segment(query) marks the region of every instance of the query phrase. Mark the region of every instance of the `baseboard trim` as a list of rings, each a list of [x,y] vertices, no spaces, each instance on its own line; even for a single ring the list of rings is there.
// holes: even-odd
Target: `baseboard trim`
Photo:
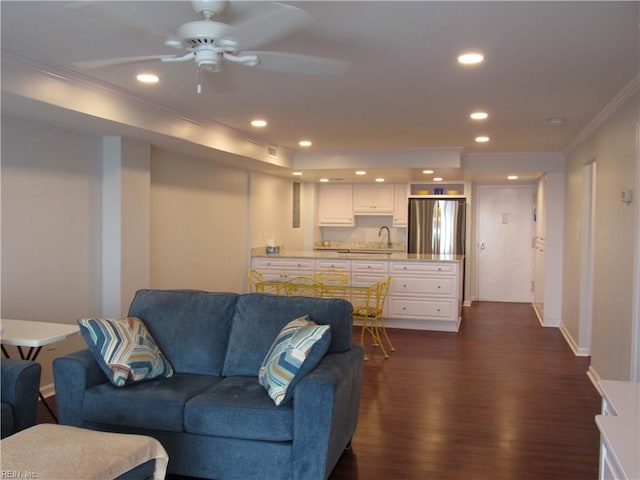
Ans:
[[[594,387],[598,392],[602,397],[602,392],[599,386],[599,383],[600,377],[594,368],[590,365],[588,370],[587,373],[588,378],[590,379]]]
[[[575,356],[590,356],[590,351],[584,347],[580,347],[567,329],[563,324],[559,326],[560,331],[573,352]]]
[[[54,383],[49,383],[49,384],[42,386],[41,385],[40,391],[42,395],[46,398],[50,397],[55,396],[55,387]]]
[[[539,305],[532,303],[532,306],[540,324],[540,325],[544,327],[543,314],[543,313],[540,309]]]

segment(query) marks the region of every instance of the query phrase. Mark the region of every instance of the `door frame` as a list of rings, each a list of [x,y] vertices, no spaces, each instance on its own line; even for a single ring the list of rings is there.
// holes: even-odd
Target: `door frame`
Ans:
[[[580,237],[580,274],[579,297],[579,308],[578,312],[579,322],[578,343],[575,353],[580,356],[587,356],[591,355],[593,321],[593,285],[595,220],[596,192],[595,186],[597,171],[596,159],[595,158],[583,165],[582,170],[581,228]]]

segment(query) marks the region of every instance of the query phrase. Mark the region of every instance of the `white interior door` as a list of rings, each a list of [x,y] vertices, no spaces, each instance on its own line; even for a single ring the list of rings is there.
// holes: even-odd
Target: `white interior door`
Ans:
[[[532,302],[533,226],[533,208],[534,190],[533,186],[479,186],[477,190],[477,217],[478,299],[486,301],[525,302]]]

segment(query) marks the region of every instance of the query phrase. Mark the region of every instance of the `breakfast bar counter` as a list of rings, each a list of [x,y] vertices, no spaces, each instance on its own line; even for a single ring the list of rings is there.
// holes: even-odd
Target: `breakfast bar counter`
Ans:
[[[356,283],[379,282],[390,276],[391,280],[384,315],[388,327],[422,330],[432,330],[458,332],[461,321],[463,289],[462,284],[464,255],[439,255],[411,254],[400,251],[389,252],[354,250],[320,250],[282,251],[276,254],[267,254],[265,249],[255,249],[252,253],[251,268],[261,274],[265,281],[274,282],[285,282],[297,276],[312,276],[319,271],[334,270],[348,273],[352,282]]]
[[[369,250],[371,251],[357,250],[346,251],[340,250],[311,250],[289,251],[283,251],[277,254],[267,254],[264,248],[253,249],[252,257],[283,258],[325,259],[341,259],[345,260],[358,259],[384,260],[403,261],[438,262],[460,262],[465,256],[461,255],[425,254],[408,253],[396,250],[386,253],[379,250]]]

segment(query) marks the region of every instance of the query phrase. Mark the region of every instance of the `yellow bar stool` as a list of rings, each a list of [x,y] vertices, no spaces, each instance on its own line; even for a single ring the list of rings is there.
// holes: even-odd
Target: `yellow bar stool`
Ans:
[[[384,345],[382,339],[383,336],[391,352],[396,351],[386,331],[383,317],[385,304],[391,277],[387,276],[385,280],[380,282],[373,287],[366,290],[360,298],[351,300],[354,306],[353,317],[362,321],[361,338],[361,345],[364,345],[364,340],[365,332],[367,332],[372,336],[373,346],[379,346],[386,360],[390,357]],[[364,359],[369,359],[366,355]]]

